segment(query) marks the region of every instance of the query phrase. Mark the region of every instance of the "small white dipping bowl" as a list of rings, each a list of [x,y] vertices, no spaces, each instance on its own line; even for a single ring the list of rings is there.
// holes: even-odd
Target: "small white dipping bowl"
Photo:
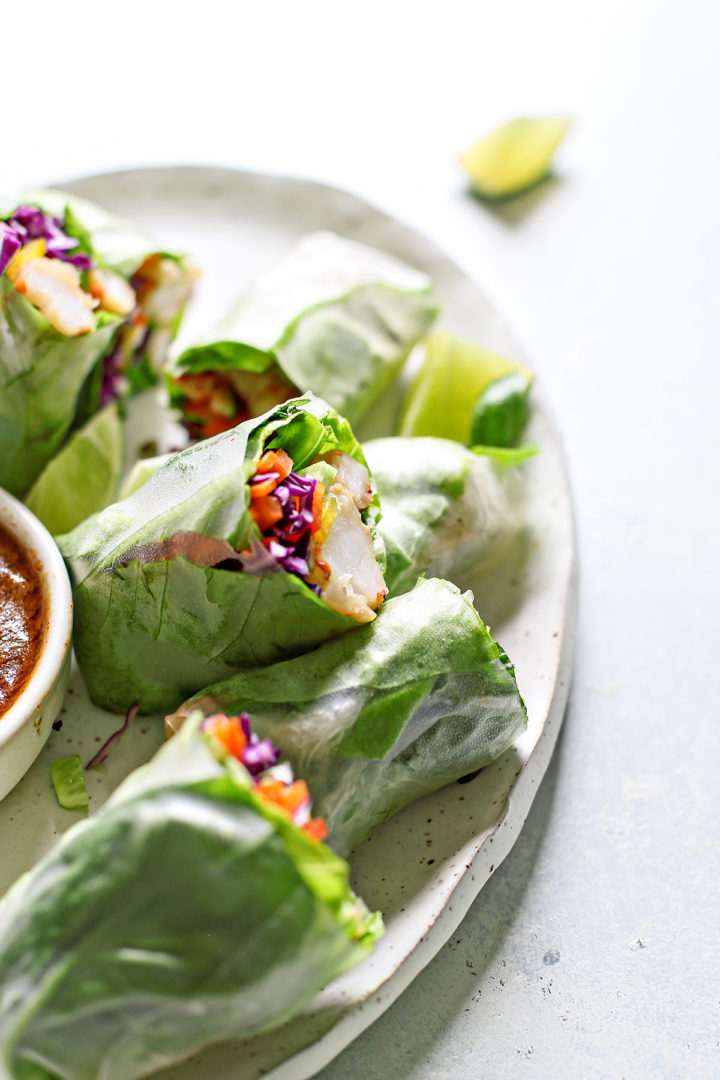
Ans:
[[[43,748],[64,699],[70,670],[72,618],[72,595],[69,581],[62,557],[50,534],[35,516],[12,496],[0,488],[0,523],[37,563],[44,593],[45,615],[45,634],[35,666],[23,688],[0,718],[0,799],[4,798],[23,776]]]

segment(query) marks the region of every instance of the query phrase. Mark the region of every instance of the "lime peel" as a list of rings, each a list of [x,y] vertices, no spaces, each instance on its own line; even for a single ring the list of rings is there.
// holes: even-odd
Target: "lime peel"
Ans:
[[[508,198],[534,186],[548,175],[554,154],[570,127],[572,121],[566,117],[546,117],[542,118],[518,118],[510,121],[476,143],[461,155],[459,161],[467,173],[476,192],[484,198],[491,200]]]
[[[466,339],[454,335],[447,331],[440,331],[428,337],[426,352],[418,372],[408,390],[403,407],[398,433],[403,436],[419,436],[430,435],[469,444],[471,435],[471,421],[476,401],[491,383],[511,373],[520,372],[531,382],[534,374],[527,368]]]

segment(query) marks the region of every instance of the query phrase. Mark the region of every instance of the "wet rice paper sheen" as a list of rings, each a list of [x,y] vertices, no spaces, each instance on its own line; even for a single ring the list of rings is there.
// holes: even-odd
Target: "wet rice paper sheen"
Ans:
[[[387,437],[367,442],[363,445],[383,510],[379,530],[385,544],[387,563],[385,578],[391,597],[412,589],[420,574],[448,578],[464,586],[467,575],[475,579],[498,564],[521,527],[522,481],[517,469],[496,463],[451,440],[430,437],[398,438]]]
[[[375,621],[340,639],[326,642],[308,655],[237,676],[210,687],[179,710],[178,719],[200,707],[204,713],[247,711],[259,736],[272,738],[313,792],[314,811],[326,818],[331,846],[346,855],[380,823],[407,804],[489,763],[509,746],[526,725],[526,711],[515,680],[514,669],[475,611],[471,596],[445,581],[421,579],[411,592],[386,602]]]
[[[102,313],[96,316],[96,328],[81,336],[70,337],[61,333],[2,275],[0,279],[0,486],[19,497],[23,496],[60,447],[73,422],[83,386],[98,361],[109,351],[121,321],[120,317]]]
[[[147,1075],[207,1043],[275,1027],[297,1011],[311,995],[366,954],[383,927],[378,916],[371,916],[348,888],[348,867],[328,847],[312,840],[255,795],[248,773],[234,761],[218,762],[192,724],[129,778],[93,818],[71,828],[34,869],[21,878],[0,904],[0,1032],[2,1075],[19,1080],[130,1080]]]
[[[230,369],[263,372],[277,362],[289,382],[300,388],[309,387],[355,424],[394,379],[413,346],[428,329],[438,313],[438,302],[428,277],[383,252],[324,231],[306,236],[285,258],[253,284],[227,317],[199,342],[185,351],[171,370],[172,375]]]
[[[194,533],[244,550],[258,532],[250,514],[247,483],[267,445],[283,447],[290,455],[297,471],[324,452],[340,449],[364,463],[362,452],[347,422],[322,400],[308,394],[172,457],[136,492],[57,540],[70,569],[75,601],[74,643],[77,657],[93,702],[119,712],[138,702],[143,712],[170,711],[203,686],[241,670],[309,651],[329,637],[359,628],[359,622],[330,608],[298,577],[283,571],[254,573],[200,564],[180,555],[168,559],[164,543],[180,533]],[[372,529],[379,509],[376,498],[366,512]],[[164,556],[153,562],[153,551]]]

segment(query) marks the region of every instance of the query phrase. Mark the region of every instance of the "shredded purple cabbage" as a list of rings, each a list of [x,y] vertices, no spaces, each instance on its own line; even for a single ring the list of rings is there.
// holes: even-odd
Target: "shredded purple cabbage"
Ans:
[[[16,252],[22,246],[22,242],[17,233],[13,228],[4,222],[0,222],[0,275],[3,274],[7,266]]]
[[[58,217],[49,215],[36,206],[23,205],[17,208],[6,221],[0,223],[0,275],[4,272],[12,256],[18,248],[33,240],[43,238],[46,242],[46,256],[68,262],[81,271],[91,269],[93,265],[91,258],[84,252],[71,253],[79,246],[79,241],[65,232],[62,220]],[[6,247],[15,245],[6,259]]]
[[[283,513],[282,518],[264,533],[270,540],[267,549],[272,556],[286,571],[304,577],[310,573],[308,558],[311,527],[313,523],[313,500],[317,481],[313,478],[303,477],[293,471],[277,485],[271,494],[279,500]],[[268,474],[258,474],[262,477]]]
[[[270,738],[260,739],[256,734],[251,733],[251,742],[242,750],[241,761],[252,775],[257,775],[276,764],[280,756],[280,750],[274,746]]]
[[[121,359],[119,343],[103,359],[102,374],[100,392],[100,404],[104,406],[119,399],[122,395],[126,383],[121,367]]]
[[[280,749],[274,746],[270,738],[261,739],[257,734],[251,730],[249,717],[247,713],[243,712],[238,717],[243,732],[248,741],[241,753],[240,759],[242,763],[253,776],[257,776],[277,763],[281,755]],[[207,726],[208,721],[214,718],[208,717],[201,725],[201,729]]]
[[[129,360],[124,355],[127,350],[123,336],[124,328],[117,337],[113,348],[103,359],[102,375],[100,390],[100,404],[104,406],[125,396],[128,386],[128,373],[132,367],[140,365],[147,351],[152,331],[148,325],[139,344],[132,350]]]
[[[139,704],[134,704],[127,711],[124,722],[121,727],[112,733],[88,763],[85,768],[87,770],[104,761],[108,754],[114,743],[119,740],[126,730],[139,709]]]

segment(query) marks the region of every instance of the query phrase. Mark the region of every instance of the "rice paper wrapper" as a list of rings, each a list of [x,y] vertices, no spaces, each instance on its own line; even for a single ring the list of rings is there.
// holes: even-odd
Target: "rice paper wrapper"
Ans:
[[[383,511],[379,529],[385,545],[387,562],[385,578],[391,597],[412,589],[420,574],[450,579],[463,586],[470,576],[473,581],[499,564],[522,529],[523,482],[518,468],[497,463],[487,456],[479,456],[455,441],[430,437],[402,438],[389,437],[368,441],[363,448],[370,466]]]
[[[119,317],[101,313],[95,317],[95,329],[78,337],[69,337],[57,331],[3,274],[0,278],[0,486],[21,498],[60,448],[73,424],[84,385],[99,360],[110,350],[121,321]]]
[[[304,775],[314,796],[314,811],[327,819],[330,843],[340,854],[347,854],[380,823],[412,801],[486,765],[505,750],[524,729],[528,718],[511,663],[473,608],[471,595],[442,580],[420,580],[411,592],[385,602],[376,620],[348,636],[327,642],[305,656],[246,673],[218,683],[191,699],[167,722],[175,727],[199,708],[203,714],[248,712],[254,730],[278,745],[299,776]]]
[[[122,711],[137,703],[142,712],[170,711],[203,686],[234,673],[308,651],[330,637],[359,629],[360,623],[326,605],[301,578],[275,567],[254,573],[237,570],[238,554],[260,537],[250,513],[247,483],[267,446],[286,449],[297,471],[325,452],[340,449],[365,464],[363,453],[348,423],[323,400],[308,394],[169,458],[134,494],[91,518],[58,542],[70,570],[75,603],[74,642],[77,658],[92,699],[102,707]],[[365,513],[372,531],[379,511],[376,498]]]
[[[325,845],[315,841],[255,795],[249,774],[235,761],[218,761],[193,725],[130,777],[94,817],[71,828],[48,854],[12,888],[0,905],[0,1072],[15,1079],[136,1080],[213,1041],[264,1031],[283,1022],[325,984],[367,954],[383,927],[378,915],[373,917],[348,888],[348,866]]]
[[[222,322],[182,354],[170,370],[172,376],[218,370],[265,372],[277,364],[288,381],[301,390],[307,387],[322,397],[355,424],[396,377],[410,351],[437,317],[438,301],[428,277],[386,253],[324,231],[305,237],[283,260],[256,281]]]

